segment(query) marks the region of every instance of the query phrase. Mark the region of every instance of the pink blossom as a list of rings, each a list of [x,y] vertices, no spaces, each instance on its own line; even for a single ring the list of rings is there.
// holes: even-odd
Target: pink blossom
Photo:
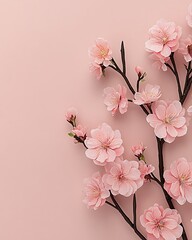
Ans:
[[[144,211],[144,214],[140,217],[140,221],[143,227],[146,229],[147,233],[147,240],[176,240],[176,239],[181,237],[183,230],[182,226],[180,225],[181,221],[181,217],[178,213],[177,210],[168,208],[165,209],[157,204],[153,204],[155,205]]]
[[[141,174],[139,170],[139,164],[137,161],[133,161],[123,160],[118,159],[114,162],[106,165],[105,170],[106,168],[106,175],[105,173],[103,177],[103,181],[105,184],[107,189],[111,190],[112,194],[115,195],[120,194],[127,197],[135,193],[139,187],[140,188],[143,184],[143,180],[141,178]]]
[[[159,138],[163,138],[166,142],[170,143],[174,141],[176,137],[184,136],[187,132],[186,120],[185,115],[185,109],[184,109],[179,101],[175,101],[168,103],[162,100],[160,100],[152,104],[152,108],[153,114],[149,114],[146,119],[150,126],[154,128],[155,135]]]
[[[85,153],[87,157],[93,160],[95,164],[103,166],[107,163],[109,162],[113,162],[117,156],[121,156],[123,154],[124,150],[124,149],[122,145],[123,142],[121,138],[121,134],[119,130],[117,130],[113,131],[111,127],[105,123],[103,123],[100,127],[91,130],[91,137],[87,137],[85,141],[85,144],[88,148]]]
[[[145,151],[146,147],[144,147],[143,143],[138,144],[140,145],[135,145],[131,147],[131,149],[133,153],[136,157],[138,157],[144,154],[142,153]]]
[[[187,22],[190,28],[191,26],[192,28],[192,4],[191,2],[188,8],[188,13],[186,17]]]
[[[107,191],[102,181],[102,177],[100,173],[98,172],[97,172],[93,174],[91,178],[88,178],[84,180],[84,185],[85,183],[84,189],[84,193],[85,197],[83,201],[86,205],[87,203],[88,208],[91,208],[95,210],[104,205],[106,201],[106,198],[110,196],[110,194],[108,190]]]
[[[161,96],[160,86],[156,85],[147,84],[144,89],[140,92],[136,92],[134,96],[135,99],[133,101],[136,105],[140,105],[147,104],[157,101]]]
[[[89,54],[91,58],[92,57],[94,62],[98,64],[103,64],[106,68],[110,63],[111,58],[112,60],[112,51],[107,41],[101,38],[99,38],[95,41],[95,45],[89,50]]]
[[[190,62],[192,59],[192,37],[190,34],[187,38],[181,41],[179,49],[179,52],[183,55],[186,62]]]
[[[188,162],[185,158],[179,158],[179,159],[173,162],[170,167],[170,170],[166,170],[164,173],[165,182],[164,187],[165,189],[173,199],[175,199],[178,203],[182,205],[187,201],[192,204],[192,162]]]
[[[103,75],[102,68],[99,64],[93,62],[92,64],[91,62],[89,69],[91,73],[95,76],[98,81],[102,76]]]
[[[139,163],[139,169],[141,173],[141,178],[144,180],[146,180],[147,176],[148,175],[154,171],[155,170],[154,165],[153,167],[150,163],[150,165],[146,164],[143,160],[140,160]]]
[[[149,29],[149,39],[145,44],[146,50],[150,52],[159,53],[164,57],[169,57],[172,51],[173,52],[174,52],[178,49],[179,45],[179,40],[181,36],[182,31],[180,27],[176,26],[177,25],[173,22],[169,22],[165,20],[161,19],[154,26]]]
[[[118,109],[120,113],[123,114],[127,112],[128,105],[128,101],[126,96],[127,90],[124,86],[118,85],[118,90],[113,89],[115,88],[109,87],[105,88],[104,91],[104,97],[105,95],[104,103],[107,107],[107,110],[112,112],[113,117]]]
[[[160,69],[164,71],[167,71],[167,67],[166,64],[169,60],[170,59],[169,57],[165,57],[158,53],[154,53],[150,55],[150,58],[154,61],[153,66],[158,69],[160,70]]]
[[[83,126],[79,124],[78,126],[73,128],[72,133],[73,133],[78,137],[84,137],[86,134],[86,130]]]
[[[77,113],[77,110],[74,108],[72,107],[68,109],[65,116],[66,116],[66,120],[69,122],[74,121],[76,117]]]
[[[187,110],[188,116],[190,116],[191,118],[192,114],[192,106],[189,106]]]

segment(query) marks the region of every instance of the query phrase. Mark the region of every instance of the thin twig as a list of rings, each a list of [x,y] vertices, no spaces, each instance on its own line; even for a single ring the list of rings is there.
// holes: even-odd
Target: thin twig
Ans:
[[[134,225],[127,215],[125,213],[120,206],[111,192],[110,193],[111,199],[113,202],[116,208],[122,216],[126,222],[130,225],[130,227],[134,229],[135,233],[139,236],[137,237],[140,237],[140,239],[145,240],[147,240],[137,228],[138,227],[134,227]]]
[[[121,47],[121,57],[123,70],[123,74],[126,75],[126,67],[125,54],[124,42],[122,40]]]
[[[136,194],[134,194],[133,197],[133,215],[134,229],[137,229],[136,216],[137,216],[136,212],[137,206],[136,198]]]
[[[179,99],[183,98],[182,97],[182,93],[180,81],[179,76],[177,69],[177,68],[174,57],[174,53],[171,53],[170,58],[171,61],[173,66],[174,71],[175,75],[174,73],[177,83],[178,89]]]

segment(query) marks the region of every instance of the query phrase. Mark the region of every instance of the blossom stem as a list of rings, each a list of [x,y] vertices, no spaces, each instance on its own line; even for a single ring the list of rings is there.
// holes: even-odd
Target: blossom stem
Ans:
[[[182,93],[180,81],[179,76],[177,69],[177,68],[174,57],[174,53],[171,53],[170,57],[173,67],[175,77],[177,82],[178,90],[179,97],[181,100],[182,96]]]
[[[116,206],[111,203],[112,202],[106,201],[105,203],[116,209],[117,209]]]
[[[188,67],[186,67],[187,73],[186,73],[185,86],[184,86],[184,91],[183,92],[185,92],[185,90],[188,84],[189,81],[189,77],[191,72],[191,61],[188,63]],[[183,93],[183,94],[185,94]]]
[[[184,92],[182,97],[180,101],[182,103],[180,104],[184,104],[185,101],[191,88],[192,82],[192,77],[190,77],[188,81],[188,84],[187,84]]]
[[[132,223],[132,222],[122,209],[116,200],[113,194],[110,192],[110,196],[114,204],[116,209],[117,209],[124,219],[130,226],[130,227],[134,229],[135,233],[139,236],[137,237],[140,237],[140,239],[145,240],[147,240],[137,228],[136,225],[134,228],[134,223]]]
[[[137,227],[136,218],[136,211],[137,205],[136,198],[136,194],[134,194],[133,197],[133,217],[134,225],[134,229],[138,228]]]
[[[87,147],[84,140],[83,140],[79,137],[75,135],[74,137],[78,142],[83,144],[86,149],[87,149]]]
[[[135,93],[135,91],[126,75],[124,73],[119,67],[113,57],[112,60],[111,60],[115,67],[116,68],[112,68],[115,70],[123,77],[127,84],[130,90],[134,95]],[[111,68],[111,65],[110,66]]]
[[[140,82],[143,78],[142,79],[139,75],[138,77],[137,84],[137,92],[139,92]]]
[[[122,40],[121,47],[121,56],[123,71],[124,75],[126,75],[126,67],[125,54],[124,42]]]
[[[163,149],[164,141],[163,139],[159,139],[157,136],[156,139],[158,148],[158,152],[159,164],[159,172],[161,184],[163,185],[165,180],[164,179],[163,175],[164,171],[164,166],[163,153]]]

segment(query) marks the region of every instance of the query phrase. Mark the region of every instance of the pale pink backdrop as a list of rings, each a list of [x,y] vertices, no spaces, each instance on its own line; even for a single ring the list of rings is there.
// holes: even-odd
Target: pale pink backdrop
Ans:
[[[192,32],[186,25],[185,18],[190,0],[153,0],[137,1],[123,0],[118,1],[104,0],[0,0],[0,173],[0,240],[107,240],[134,240],[138,239],[119,214],[108,206],[103,207],[97,211],[88,210],[82,203],[82,179],[92,174],[97,168],[85,157],[84,148],[80,145],[75,145],[72,140],[66,135],[70,128],[66,123],[64,117],[66,109],[71,106],[78,108],[80,121],[90,129],[96,127],[103,122],[111,124],[114,129],[120,128],[126,149],[125,157],[132,158],[130,146],[142,140],[148,147],[146,154],[147,160],[157,166],[157,155],[153,132],[144,119],[144,114],[132,104],[126,116],[112,118],[103,105],[102,91],[104,86],[114,86],[121,80],[118,75],[107,72],[108,79],[101,82],[96,81],[89,75],[87,50],[97,37],[103,37],[109,41],[113,49],[115,58],[119,59],[119,50],[121,39],[125,42],[127,54],[128,74],[133,84],[137,80],[133,69],[135,65],[141,65],[148,73],[147,78],[149,82],[157,83],[162,86],[163,97],[167,99],[177,98],[175,81],[170,73],[159,72],[151,68],[151,63],[144,49],[144,43],[147,38],[147,31],[160,17],[175,21],[184,28],[185,32]],[[165,144],[165,168],[169,167],[170,162],[181,156],[191,159],[192,126],[186,136],[177,140],[171,145]],[[138,193],[138,215],[156,202],[167,208],[164,198],[155,183],[151,183],[144,186]],[[190,239],[192,239],[192,224],[190,220],[192,216],[192,207],[189,203],[180,207],[175,204],[180,209]],[[126,211],[131,215],[131,198],[125,199],[119,198]],[[186,104],[192,104],[192,96]],[[144,229],[140,228],[144,234]]]

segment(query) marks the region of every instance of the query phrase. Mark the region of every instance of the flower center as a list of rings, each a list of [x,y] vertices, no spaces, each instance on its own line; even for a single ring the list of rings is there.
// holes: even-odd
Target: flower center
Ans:
[[[118,181],[123,181],[125,178],[123,173],[119,174],[118,179],[120,180]]]
[[[101,56],[104,57],[107,55],[107,51],[103,49],[101,49],[100,52]]]
[[[102,148],[106,150],[107,149],[109,148],[109,143],[107,142],[103,143],[102,144]]]
[[[175,116],[174,115],[170,115],[166,117],[164,121],[164,123],[171,124],[172,120],[174,120]]]
[[[97,197],[100,195],[100,189],[96,187],[94,187],[92,192],[92,196]]]
[[[164,36],[162,39],[163,45],[165,45],[167,43],[168,39],[168,37]]]
[[[181,175],[179,181],[180,179],[180,184],[185,184],[185,182],[187,182],[190,178],[188,174],[183,174]],[[191,182],[190,184],[192,184]]]
[[[157,229],[160,230],[164,227],[164,224],[162,220],[159,221],[158,219],[155,224]]]
[[[168,116],[167,119],[166,117],[164,121],[166,124],[170,124],[171,120]]]

